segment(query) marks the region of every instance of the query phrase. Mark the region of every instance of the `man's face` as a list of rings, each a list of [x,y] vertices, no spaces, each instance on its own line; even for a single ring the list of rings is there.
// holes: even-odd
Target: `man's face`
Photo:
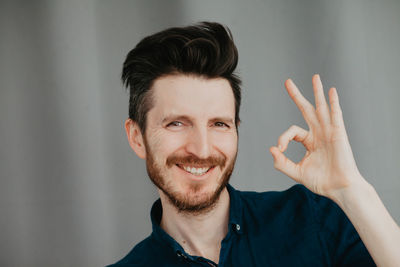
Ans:
[[[225,187],[233,170],[236,158],[238,138],[235,123],[235,106],[234,96],[229,82],[224,78],[212,79],[205,79],[197,76],[177,75],[169,75],[156,80],[152,87],[153,93],[153,108],[147,113],[147,126],[144,141],[146,149],[146,162],[148,174],[153,182],[169,199],[180,211],[201,213],[211,208],[216,202],[221,192]]]

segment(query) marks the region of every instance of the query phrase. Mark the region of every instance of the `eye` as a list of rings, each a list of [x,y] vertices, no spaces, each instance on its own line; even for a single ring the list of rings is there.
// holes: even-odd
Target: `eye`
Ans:
[[[223,127],[230,128],[229,125],[225,124],[227,123],[221,122],[215,122],[215,124],[214,125],[218,127]]]
[[[172,121],[174,122],[169,122],[171,123],[167,124],[167,127],[178,127],[183,125],[183,123],[178,121]]]

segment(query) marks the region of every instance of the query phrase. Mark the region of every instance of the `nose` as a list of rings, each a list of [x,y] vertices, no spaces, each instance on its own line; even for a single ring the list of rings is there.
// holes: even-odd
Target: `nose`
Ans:
[[[187,152],[196,156],[203,159],[209,157],[211,152],[211,147],[209,135],[208,130],[205,128],[193,128],[193,130],[189,133],[188,137],[188,141],[186,146],[186,150]]]

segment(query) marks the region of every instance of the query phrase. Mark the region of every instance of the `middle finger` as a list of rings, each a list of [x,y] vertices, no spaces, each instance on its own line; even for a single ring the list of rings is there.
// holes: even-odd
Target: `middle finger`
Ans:
[[[286,87],[290,97],[291,97],[299,109],[302,113],[304,118],[308,125],[310,129],[314,126],[317,127],[319,123],[318,124],[318,120],[314,106],[303,96],[297,87],[291,79],[287,79],[285,83],[285,87]]]

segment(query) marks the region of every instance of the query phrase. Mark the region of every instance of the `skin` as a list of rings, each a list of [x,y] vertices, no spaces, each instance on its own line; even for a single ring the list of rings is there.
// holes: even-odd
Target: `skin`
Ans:
[[[234,96],[229,83],[226,79],[206,79],[194,76],[178,75],[169,75],[156,80],[153,86],[154,106],[147,115],[147,121],[146,136],[142,136],[138,125],[129,119],[125,123],[128,139],[132,148],[140,158],[148,160],[151,152],[154,163],[158,168],[167,189],[180,198],[185,198],[192,204],[198,204],[206,201],[217,189],[225,172],[233,165],[236,158],[238,138],[235,123],[235,113]],[[227,233],[229,213],[229,195],[225,186],[218,199],[210,209],[206,209],[199,212],[181,212],[173,205],[165,193],[159,189],[160,198],[162,202],[163,212],[161,227],[178,242],[189,254],[201,256],[218,262],[221,241]],[[168,167],[166,163],[169,156],[187,157],[191,156],[203,162],[202,167],[206,166],[207,158],[226,158],[226,165],[214,168],[204,175],[196,176],[188,173],[175,165]],[[187,165],[197,165],[191,163]]]
[[[329,107],[325,99],[324,93],[319,75],[314,75],[312,80],[315,98],[316,108],[304,98],[296,86],[290,79],[284,83],[289,95],[298,107],[309,127],[309,131],[293,125],[278,138],[278,146],[269,147],[274,160],[274,167],[298,182],[303,184],[313,192],[330,198],[340,206],[352,222],[375,262],[379,266],[399,266],[400,262],[400,229],[387,211],[374,189],[362,176],[357,168],[347,136],[337,93],[335,87],[329,90]],[[125,124],[128,139],[132,148],[140,158],[146,159],[150,149],[160,167],[165,180],[175,192],[188,196],[194,202],[204,201],[217,187],[220,178],[225,170],[218,167],[205,178],[198,181],[177,167],[168,168],[165,162],[170,154],[193,155],[202,159],[212,156],[225,156],[228,162],[234,162],[237,151],[237,134],[234,125],[228,129],[217,127],[214,119],[224,117],[234,121],[234,97],[228,82],[223,79],[204,79],[192,76],[174,75],[157,79],[154,85],[155,106],[148,114],[148,127],[144,138],[136,123],[128,119]],[[226,236],[229,213],[229,194],[225,188],[212,209],[200,214],[179,212],[163,192],[159,190],[163,208],[161,227],[183,246],[189,254],[202,256],[218,263],[221,240]],[[290,141],[302,142],[307,151],[303,159],[299,163],[294,163],[284,155]],[[171,112],[190,118],[176,128],[171,129],[161,122]],[[148,141],[147,151],[144,140]]]
[[[274,146],[269,149],[274,159],[274,167],[308,188],[315,193],[328,197],[338,204],[346,214],[354,226],[375,262],[379,266],[400,266],[400,229],[388,212],[373,187],[361,175],[356,165],[348,139],[336,88],[330,88],[329,93],[330,110],[325,98],[323,88],[319,75],[314,75],[312,81],[314,92],[316,108],[304,98],[294,83],[289,79],[284,83],[289,95],[298,107],[309,127],[308,131],[293,125],[278,138],[278,147]],[[308,151],[299,163],[294,163],[283,154],[291,140],[302,143]]]

